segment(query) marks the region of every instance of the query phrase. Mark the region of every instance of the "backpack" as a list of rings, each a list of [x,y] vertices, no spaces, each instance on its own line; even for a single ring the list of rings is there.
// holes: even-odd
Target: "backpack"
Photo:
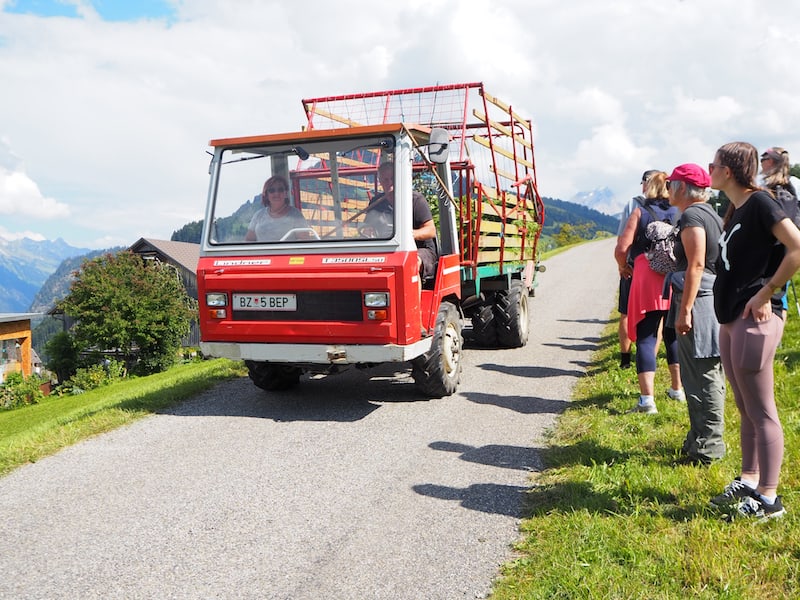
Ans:
[[[649,243],[645,256],[651,269],[657,273],[664,274],[676,271],[677,263],[674,250],[679,229],[669,219],[659,220],[650,206],[643,205],[644,209],[650,214],[653,220],[645,226],[645,236]]]
[[[800,207],[798,204],[798,200],[791,192],[779,184],[773,191],[775,194],[776,199],[786,215],[799,229],[800,227]]]

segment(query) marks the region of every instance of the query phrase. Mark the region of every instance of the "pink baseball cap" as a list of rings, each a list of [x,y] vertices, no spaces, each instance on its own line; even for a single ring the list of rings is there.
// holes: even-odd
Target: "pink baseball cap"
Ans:
[[[701,188],[706,188],[710,186],[711,182],[710,177],[706,171],[699,165],[691,163],[678,165],[667,179],[669,181],[682,181]]]

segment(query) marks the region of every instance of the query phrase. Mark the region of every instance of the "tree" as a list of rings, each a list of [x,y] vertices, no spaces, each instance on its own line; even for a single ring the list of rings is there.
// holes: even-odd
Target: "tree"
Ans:
[[[564,223],[559,228],[558,232],[552,236],[557,246],[561,247],[580,242],[587,239],[591,239],[592,235],[590,234],[591,224],[587,223],[575,224]]]
[[[115,254],[108,254],[85,262],[76,274],[68,295],[59,304],[60,308],[77,321],[74,331],[76,341],[79,347],[118,351],[131,367],[142,373],[151,373],[163,370],[175,362],[182,337],[188,332],[191,320],[196,316],[196,310],[172,266],[158,261],[146,261],[129,250]]]
[[[48,357],[46,364],[48,369],[55,373],[59,382],[62,383],[69,379],[76,371],[78,367],[79,357],[79,350],[76,345],[73,336],[66,332],[62,331],[52,336],[45,345],[45,351]]]
[[[179,241],[193,243],[200,243],[202,235],[203,220],[195,221],[188,223],[178,230],[174,231],[171,237],[171,241]]]

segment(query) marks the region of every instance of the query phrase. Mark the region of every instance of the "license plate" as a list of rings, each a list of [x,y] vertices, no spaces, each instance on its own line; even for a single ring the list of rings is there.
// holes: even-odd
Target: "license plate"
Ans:
[[[295,294],[233,294],[233,310],[270,311],[297,311],[297,302]]]

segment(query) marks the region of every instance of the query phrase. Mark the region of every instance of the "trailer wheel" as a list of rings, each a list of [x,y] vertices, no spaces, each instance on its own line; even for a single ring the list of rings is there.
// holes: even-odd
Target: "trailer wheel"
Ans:
[[[435,329],[431,347],[428,352],[412,361],[412,377],[419,388],[428,396],[432,398],[437,398],[452,394],[456,391],[460,378],[462,367],[462,349],[463,345],[462,328],[463,323],[460,314],[453,304],[446,302],[440,306],[436,321]]]
[[[498,344],[498,335],[493,304],[495,299],[491,298],[488,301],[482,304],[471,314],[472,328],[470,337],[478,344],[485,347],[496,347]]]
[[[288,389],[295,386],[298,382],[302,371],[298,367],[294,367],[290,365],[276,364],[267,362],[249,361],[244,361],[248,369],[249,377],[257,387],[267,391],[279,391]]]
[[[514,348],[526,345],[529,335],[528,296],[523,283],[518,280],[513,281],[509,290],[497,293],[494,309],[498,340],[499,344],[504,347]]]

